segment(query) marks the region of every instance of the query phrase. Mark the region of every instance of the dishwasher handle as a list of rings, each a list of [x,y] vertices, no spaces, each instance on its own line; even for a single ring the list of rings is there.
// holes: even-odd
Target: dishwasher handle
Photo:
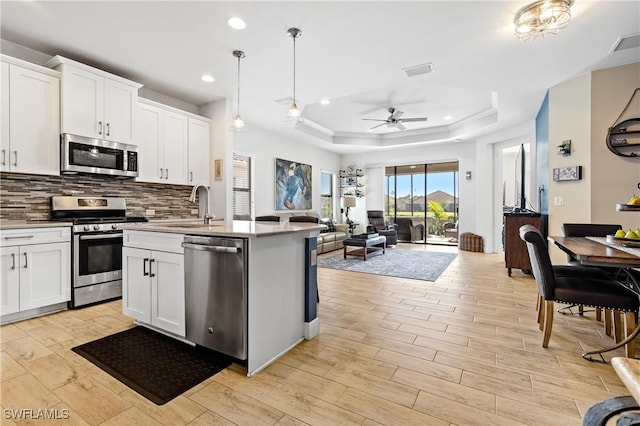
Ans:
[[[206,245],[187,243],[182,243],[182,247],[189,249],[205,251],[223,253],[237,253],[241,250],[237,247],[217,246]]]

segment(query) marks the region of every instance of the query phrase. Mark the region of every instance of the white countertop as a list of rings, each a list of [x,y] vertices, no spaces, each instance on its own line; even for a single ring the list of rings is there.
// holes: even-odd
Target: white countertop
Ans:
[[[19,229],[39,228],[52,227],[69,227],[73,226],[73,222],[57,221],[50,221],[46,220],[38,221],[14,220],[0,220],[0,230]]]
[[[239,221],[215,221],[210,225],[206,225],[202,223],[202,218],[195,221],[154,222],[138,225],[129,225],[123,226],[123,229],[131,230],[174,233],[192,235],[256,238],[299,232],[307,232],[317,235],[324,226],[315,223],[297,222],[295,224],[271,222]]]

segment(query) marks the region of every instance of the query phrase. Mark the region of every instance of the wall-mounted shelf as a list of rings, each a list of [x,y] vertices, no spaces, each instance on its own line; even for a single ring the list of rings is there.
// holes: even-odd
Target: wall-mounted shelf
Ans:
[[[640,205],[616,204],[616,211],[629,211],[640,212]]]
[[[640,146],[640,130],[637,129],[640,124],[640,118],[632,118],[622,122],[609,129],[607,136],[606,143],[610,151],[617,155],[627,157],[637,157],[639,154],[633,150]]]
[[[339,172],[339,181],[340,197],[349,196],[354,196],[358,198],[364,197],[364,170],[350,166]]]

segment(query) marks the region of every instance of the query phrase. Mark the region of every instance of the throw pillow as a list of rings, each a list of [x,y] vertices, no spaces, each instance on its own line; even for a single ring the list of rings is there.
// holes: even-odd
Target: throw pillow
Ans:
[[[335,232],[336,230],[335,225],[331,219],[325,218],[324,219],[320,219],[318,223],[326,226],[327,227],[320,232],[322,233]]]

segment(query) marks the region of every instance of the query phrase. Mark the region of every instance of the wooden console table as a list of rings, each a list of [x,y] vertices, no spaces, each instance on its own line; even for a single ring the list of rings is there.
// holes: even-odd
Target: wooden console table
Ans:
[[[505,266],[510,277],[512,268],[520,269],[526,273],[530,273],[531,267],[529,256],[526,244],[520,237],[519,232],[520,227],[527,224],[534,225],[539,231],[541,227],[541,215],[538,213],[527,213],[516,212],[512,213],[504,213],[503,241],[505,257]]]

